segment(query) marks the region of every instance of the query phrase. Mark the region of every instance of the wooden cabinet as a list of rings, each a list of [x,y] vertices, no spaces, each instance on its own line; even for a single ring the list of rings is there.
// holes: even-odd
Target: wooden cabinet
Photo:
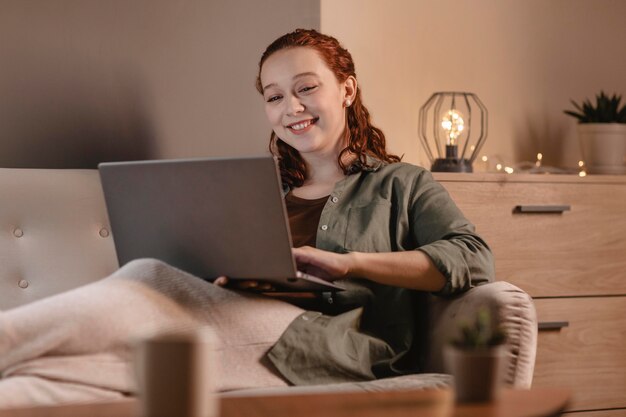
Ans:
[[[497,279],[505,280],[527,291],[535,300],[540,328],[533,386],[567,387],[574,391],[569,411],[589,411],[590,415],[626,415],[626,176],[589,176],[585,177],[553,175],[458,174],[436,173],[435,178],[444,185],[464,213],[474,223],[495,254]]]
[[[612,409],[596,411],[587,411],[571,413],[567,413],[568,416],[575,417],[626,417],[626,409]]]

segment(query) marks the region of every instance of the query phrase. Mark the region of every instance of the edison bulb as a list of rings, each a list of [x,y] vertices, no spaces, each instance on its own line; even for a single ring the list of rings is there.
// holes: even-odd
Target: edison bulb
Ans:
[[[446,113],[442,119],[441,123],[441,127],[446,131],[447,141],[447,145],[456,145],[457,139],[460,135],[464,129],[464,121],[462,115],[453,108]]]

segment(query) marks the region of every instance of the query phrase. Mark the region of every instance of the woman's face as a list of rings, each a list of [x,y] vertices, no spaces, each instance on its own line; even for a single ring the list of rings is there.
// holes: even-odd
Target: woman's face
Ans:
[[[314,49],[305,47],[295,47],[274,52],[263,64],[260,75],[265,103],[265,112],[274,132],[278,137],[301,153],[303,157],[315,155],[335,157],[345,146],[341,139],[346,125],[345,108],[347,98],[353,101],[356,91],[356,80],[352,76],[343,82],[339,82],[320,56]]]

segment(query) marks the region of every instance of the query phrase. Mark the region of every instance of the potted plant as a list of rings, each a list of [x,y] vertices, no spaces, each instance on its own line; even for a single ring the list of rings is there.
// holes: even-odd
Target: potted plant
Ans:
[[[589,99],[583,101],[581,105],[572,100],[571,102],[577,111],[564,110],[565,114],[572,116],[578,120],[578,131],[583,158],[589,173],[594,174],[626,174],[626,105],[620,107],[621,96],[614,94],[611,98],[602,91],[596,97],[595,107]]]
[[[456,401],[463,402],[490,401],[496,397],[500,387],[505,367],[506,352],[505,347],[506,336],[504,330],[495,324],[488,309],[480,308],[471,322],[461,322],[459,327],[458,336],[444,347],[444,362],[448,372],[454,376],[455,384]]]

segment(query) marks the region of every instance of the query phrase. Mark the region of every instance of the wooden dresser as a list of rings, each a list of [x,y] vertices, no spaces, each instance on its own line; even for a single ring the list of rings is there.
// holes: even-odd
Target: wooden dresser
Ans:
[[[626,417],[626,176],[591,176],[508,174],[460,174],[436,173],[435,178],[444,185],[466,216],[472,221],[491,247],[495,255],[497,279],[510,282],[525,290],[534,298],[540,327],[537,356],[533,387],[568,387],[574,394],[567,411],[583,411],[571,415],[578,417]]]

